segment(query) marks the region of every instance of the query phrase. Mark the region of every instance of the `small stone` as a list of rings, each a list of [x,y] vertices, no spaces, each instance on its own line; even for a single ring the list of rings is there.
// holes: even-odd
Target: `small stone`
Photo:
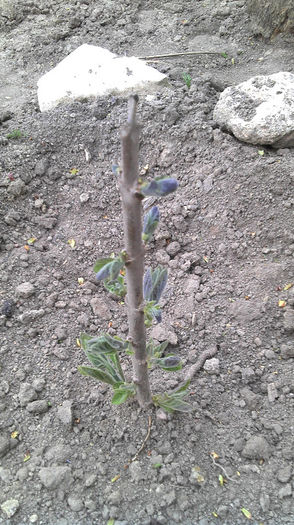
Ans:
[[[211,358],[206,360],[203,367],[206,372],[211,375],[218,375],[220,371],[219,364],[219,359],[215,358]]]
[[[8,518],[11,518],[17,511],[19,507],[19,501],[15,499],[9,499],[11,500],[7,500],[2,504],[1,505],[1,510],[5,513]]]
[[[292,495],[292,488],[290,483],[287,483],[279,490],[278,495],[280,499],[284,499],[282,498],[288,497]]]
[[[294,310],[291,309],[287,309],[284,313],[284,319],[283,324],[284,322],[284,329],[288,332],[293,332],[294,330]]]
[[[253,369],[249,367],[247,367],[243,369],[242,368],[241,372],[243,383],[246,384],[253,382],[255,379],[255,373]]]
[[[35,391],[39,393],[40,392],[44,389],[46,383],[44,378],[39,377],[41,378],[37,378],[32,382],[32,386],[35,390]]]
[[[11,182],[7,190],[7,192],[11,195],[15,197],[22,195],[25,191],[26,186],[24,182],[20,179],[17,179],[17,180]]]
[[[268,399],[270,403],[272,403],[278,398],[278,394],[277,389],[275,383],[270,383],[267,385]]]
[[[25,324],[29,324],[35,320],[45,315],[45,311],[44,309],[41,309],[37,310],[33,310],[25,312],[19,316],[19,319],[21,323]]]
[[[90,196],[89,193],[81,193],[79,197],[81,204],[83,204],[89,201]]]
[[[268,443],[264,437],[260,435],[256,435],[249,438],[246,444],[241,453],[243,457],[250,459],[256,459],[258,460],[263,459],[267,459],[271,456],[271,451],[270,447]]]
[[[11,479],[11,474],[9,469],[5,469],[2,467],[0,467],[0,478],[3,482],[8,483]]]
[[[55,335],[58,341],[64,341],[68,336],[67,330],[65,328],[61,327],[57,327],[55,330]]]
[[[167,421],[168,420],[168,416],[162,409],[158,409],[156,412],[156,418],[163,421]]]
[[[67,502],[72,511],[77,512],[78,512],[83,509],[83,503],[81,499],[75,496],[69,496]]]
[[[57,222],[57,218],[53,217],[38,217],[38,225],[44,228],[49,230],[53,229]]]
[[[294,358],[294,345],[292,346],[284,344],[282,344],[281,347],[281,356],[283,359],[287,359]]]
[[[94,297],[90,302],[94,315],[104,320],[109,320],[113,317],[112,316],[110,309],[105,300],[102,299],[98,297]]]
[[[45,400],[38,400],[28,403],[28,404],[26,408],[30,413],[41,414],[47,412],[49,408],[48,402]]]
[[[37,522],[39,518],[37,514],[31,514],[33,515],[29,516],[29,522],[31,523],[35,523]]]
[[[270,499],[268,494],[266,494],[262,493],[260,497],[260,505],[263,511],[263,512],[267,512],[269,510],[270,506]]]
[[[16,473],[16,479],[23,483],[28,477],[29,476],[29,472],[28,467],[24,466],[25,467],[21,467]]]
[[[179,242],[175,241],[172,241],[166,248],[166,250],[167,254],[173,257],[181,250],[181,246],[180,246]]]
[[[278,356],[277,355],[273,350],[269,349],[267,349],[266,351],[265,349],[264,355],[268,360],[272,360],[277,359]]]
[[[153,327],[151,333],[151,337],[156,340],[160,342],[167,341],[172,345],[177,345],[178,341],[178,339],[176,333],[169,327],[165,326],[161,323]]]
[[[29,282],[25,282],[16,287],[16,290],[15,290],[17,297],[22,298],[27,298],[31,296],[35,293],[35,288],[33,284]]]
[[[72,400],[65,400],[62,405],[58,407],[57,411],[57,415],[61,422],[66,426],[70,428],[72,427],[73,423],[73,417],[72,404],[73,404]]]
[[[132,481],[136,482],[136,483],[140,481],[145,479],[145,475],[138,461],[135,461],[131,463],[129,467],[129,471],[131,476]]]
[[[291,465],[289,465],[285,467],[278,470],[277,475],[277,479],[282,483],[286,483],[289,481],[290,481],[292,474],[292,469]]]
[[[85,480],[85,485],[86,487],[90,487],[96,482],[97,476],[97,475],[93,473],[93,474],[88,475]]]
[[[254,340],[254,342],[257,347],[260,347],[262,344],[262,342],[260,338],[258,337],[257,336]]]
[[[37,176],[41,176],[45,174],[49,167],[49,162],[47,158],[45,157],[43,157],[36,163],[35,168],[35,173]]]
[[[97,506],[96,502],[90,499],[86,499],[84,502],[85,509],[86,507],[90,512],[94,512],[96,510]]]
[[[27,383],[22,383],[20,386],[20,390],[18,396],[20,403],[21,406],[25,406],[29,403],[37,399],[37,394],[35,390],[31,384]]]
[[[54,463],[63,463],[70,458],[72,454],[72,450],[70,446],[69,445],[57,444],[57,445],[50,447],[45,453],[45,458],[49,461],[54,461]]]
[[[44,467],[40,469],[39,474],[40,479],[42,484],[49,490],[53,490],[60,486],[63,482],[64,484],[69,485],[71,478],[71,471],[69,467],[65,466],[56,466],[54,467]]]

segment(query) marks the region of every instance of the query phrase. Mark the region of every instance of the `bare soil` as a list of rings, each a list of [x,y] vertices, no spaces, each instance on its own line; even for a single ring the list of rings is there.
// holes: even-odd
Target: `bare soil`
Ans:
[[[221,90],[255,75],[294,70],[293,35],[280,35],[268,43],[252,32],[244,0],[152,1],[85,0],[68,2],[57,0],[1,0],[0,5],[0,269],[1,339],[0,362],[0,505],[13,499],[18,510],[10,518],[2,507],[0,524],[21,525],[31,523],[54,525],[243,525],[294,525],[293,359],[294,355],[293,195],[294,173],[293,149],[277,150],[245,144],[215,127],[213,110]],[[162,222],[146,254],[146,265],[166,264],[169,269],[168,287],[163,298],[163,324],[150,330],[159,339],[169,338],[170,350],[183,356],[184,370],[171,374],[151,371],[152,390],[157,393],[177,386],[204,350],[218,348],[211,373],[203,368],[191,380],[189,399],[195,411],[159,419],[154,409],[143,413],[134,402],[114,408],[108,388],[78,374],[77,365],[87,363],[76,341],[82,331],[95,335],[105,331],[127,337],[126,307],[110,297],[95,279],[93,265],[97,258],[123,249],[120,198],[111,166],[120,162],[120,129],[127,115],[127,97],[114,96],[79,102],[41,114],[37,105],[36,88],[37,79],[82,43],[97,44],[121,55],[141,56],[190,51],[227,52],[227,59],[218,54],[153,60],[152,65],[169,76],[169,86],[139,100],[139,118],[142,124],[139,168],[152,177],[160,175],[177,177],[180,189],[159,203]],[[184,84],[183,73],[191,75],[191,88]],[[142,451],[137,455],[149,429],[150,434]],[[130,363],[126,358],[124,368],[131,374]]]

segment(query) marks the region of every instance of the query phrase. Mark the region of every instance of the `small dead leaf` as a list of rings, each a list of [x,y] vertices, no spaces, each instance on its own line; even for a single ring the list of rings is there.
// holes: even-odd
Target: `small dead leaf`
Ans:
[[[27,240],[27,244],[29,245],[33,245],[34,243],[37,239],[38,238],[32,237],[31,238]]]
[[[71,248],[74,249],[75,249],[76,243],[76,241],[74,239],[70,239],[67,241]]]
[[[292,286],[293,288],[293,285],[294,283],[290,283],[286,285],[285,284],[284,291],[285,291],[289,290]]]
[[[249,295],[245,295],[244,299],[245,297],[245,300],[250,300],[251,298],[251,296]]]
[[[242,507],[241,511],[247,519],[252,519],[252,515],[247,509],[243,508]]]
[[[203,260],[207,263],[208,263],[209,259],[207,256],[203,256]]]
[[[11,438],[14,439],[16,439],[19,433],[18,431],[13,431],[11,434]]]
[[[236,64],[235,63],[235,59],[233,57],[231,60],[232,65]]]
[[[22,461],[27,462],[30,458],[31,457],[29,452],[27,452],[24,457],[24,460]]]
[[[81,343],[79,339],[77,337],[76,342],[77,346],[80,347],[81,347]]]
[[[27,252],[30,251],[30,247],[28,245],[24,245],[24,248]]]
[[[77,168],[73,168],[70,170],[70,174],[72,175],[76,175],[79,171]]]
[[[279,300],[278,305],[280,308],[284,308],[286,305],[287,304],[285,300]]]
[[[225,481],[222,475],[220,474],[218,478],[219,480],[220,485],[223,486]]]
[[[214,460],[215,458],[215,460],[219,458],[219,456],[216,452],[212,451],[211,453],[210,451],[210,455]]]
[[[113,483],[115,482],[120,478],[120,474],[119,474],[115,476],[111,479],[112,484]]]
[[[83,277],[79,277],[78,279],[78,283],[79,285],[83,285],[84,283],[84,278]]]
[[[215,512],[212,512],[212,515],[217,518],[218,516],[219,515]]]
[[[258,154],[261,156],[264,156],[264,150],[258,150]]]

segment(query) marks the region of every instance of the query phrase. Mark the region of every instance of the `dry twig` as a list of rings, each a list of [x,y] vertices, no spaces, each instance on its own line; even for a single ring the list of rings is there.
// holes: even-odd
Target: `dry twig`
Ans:
[[[171,58],[191,56],[202,55],[221,55],[225,54],[223,52],[211,51],[202,51],[196,52],[192,51],[194,52],[186,52],[176,53],[157,55],[146,56],[140,57],[136,57],[142,60],[147,60],[160,59]]]
[[[130,463],[131,463],[137,460],[139,455],[144,448],[149,438],[151,430],[152,423],[152,419],[150,415],[148,418],[148,428],[147,433],[144,439],[140,448],[133,458],[131,459]]]
[[[196,363],[190,367],[185,377],[185,380],[192,379],[197,372],[202,368],[206,360],[213,357],[217,352],[218,351],[218,347],[216,345],[215,347],[209,348],[202,352],[198,359]]]

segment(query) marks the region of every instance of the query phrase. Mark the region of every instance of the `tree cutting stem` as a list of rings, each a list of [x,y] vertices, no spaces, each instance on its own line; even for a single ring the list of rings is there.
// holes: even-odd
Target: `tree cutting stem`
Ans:
[[[152,400],[147,367],[146,334],[144,313],[140,307],[143,302],[144,249],[142,238],[142,197],[137,193],[138,177],[139,128],[136,119],[136,111],[138,98],[136,94],[129,99],[129,106],[128,121],[121,134],[122,154],[122,171],[119,177],[119,185],[122,203],[125,247],[129,261],[126,268],[127,295],[126,299],[129,329],[129,336],[134,352],[132,359],[133,363],[134,382],[136,386],[137,397],[140,407],[144,408],[152,404]]]

